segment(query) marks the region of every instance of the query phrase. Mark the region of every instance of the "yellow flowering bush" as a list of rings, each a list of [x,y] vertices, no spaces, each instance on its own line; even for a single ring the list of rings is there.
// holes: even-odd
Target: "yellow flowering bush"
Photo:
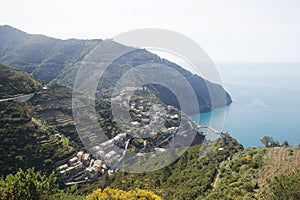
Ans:
[[[126,191],[115,189],[107,188],[103,190],[99,189],[98,189],[94,191],[90,194],[86,196],[86,200],[108,200],[106,199],[113,200],[134,200],[138,199],[147,200],[162,200],[162,198],[152,192],[145,190],[138,189],[132,190],[126,192]]]

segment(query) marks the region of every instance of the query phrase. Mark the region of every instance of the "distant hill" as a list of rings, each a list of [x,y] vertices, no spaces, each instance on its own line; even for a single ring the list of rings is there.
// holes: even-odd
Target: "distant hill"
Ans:
[[[31,35],[9,26],[0,26],[0,62],[8,64],[18,69],[29,73],[37,79],[46,83],[57,82],[72,87],[78,70],[76,64],[83,60],[86,55],[94,49],[97,45],[105,43],[111,53],[120,51],[125,48],[131,49],[132,51],[116,60],[107,70],[102,78],[99,82],[98,91],[99,96],[105,97],[109,96],[114,85],[121,76],[128,70],[139,65],[153,62],[166,65],[176,70],[184,76],[189,82],[193,88],[198,98],[199,106],[201,112],[209,111],[213,108],[227,105],[232,102],[230,95],[219,85],[210,82],[198,76],[193,74],[174,63],[168,61],[143,49],[136,49],[122,45],[110,40],[79,40],[75,39],[61,40],[40,35]],[[159,86],[155,86],[152,88],[164,103],[173,105],[179,108],[178,102],[174,99],[174,95],[166,88]],[[190,110],[189,113],[197,113],[197,110]],[[210,99],[214,98],[213,103]]]
[[[39,90],[42,86],[42,84],[34,79],[33,77],[28,74],[12,68],[6,65],[2,64],[0,64],[0,99],[8,98],[21,95],[24,94],[29,94]]]
[[[0,62],[9,64],[16,68],[31,74],[36,78],[47,83],[55,79],[62,70],[79,61],[98,44],[102,40],[77,40],[73,39],[67,40],[60,40],[41,35],[31,35],[9,26],[0,26]]]

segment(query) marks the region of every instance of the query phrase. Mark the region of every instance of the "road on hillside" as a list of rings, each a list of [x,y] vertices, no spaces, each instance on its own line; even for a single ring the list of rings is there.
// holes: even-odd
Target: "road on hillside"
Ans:
[[[10,101],[19,102],[23,102],[27,101],[32,98],[35,94],[36,93],[30,93],[32,94],[23,95],[15,97],[8,98],[4,99],[0,99],[0,102]]]

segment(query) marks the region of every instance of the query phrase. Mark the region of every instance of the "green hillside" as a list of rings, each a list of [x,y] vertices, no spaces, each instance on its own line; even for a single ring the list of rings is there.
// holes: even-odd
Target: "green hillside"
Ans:
[[[27,72],[37,79],[46,83],[54,82],[58,82],[66,86],[72,87],[78,70],[78,66],[91,51],[100,44],[105,47],[105,51],[101,53],[101,59],[95,61],[100,65],[105,63],[108,58],[125,50],[130,50],[130,52],[120,57],[112,63],[106,71],[97,88],[99,97],[109,97],[112,89],[117,81],[126,71],[142,64],[155,63],[165,65],[179,72],[191,85],[194,90],[198,100],[200,111],[208,111],[218,107],[230,104],[232,102],[229,94],[219,85],[215,84],[187,71],[178,65],[161,58],[143,49],[137,49],[119,44],[111,40],[79,40],[75,39],[65,40],[61,40],[40,35],[31,35],[9,26],[0,26],[0,62],[10,65],[20,70]],[[164,103],[173,105],[179,109],[179,103],[174,100],[173,94],[165,88],[154,86],[154,91],[161,99]],[[189,112],[198,114],[198,110],[190,109]]]
[[[42,85],[40,82],[36,81],[33,77],[28,74],[12,68],[6,65],[2,64],[0,64],[0,99],[3,99],[21,95],[24,94],[29,94],[37,91],[41,89]]]
[[[56,78],[62,71],[65,68],[71,67],[75,63],[80,60],[98,44],[101,40],[61,40],[41,35],[31,35],[9,26],[5,25],[6,26],[0,26],[0,62],[8,64],[16,68],[31,74],[36,78],[47,83]]]
[[[95,189],[108,187],[116,189],[129,190],[137,188],[152,191],[165,199],[205,199],[209,200],[220,199],[230,200],[237,199],[281,199],[280,196],[285,197],[284,199],[298,199],[300,194],[299,185],[299,171],[300,163],[298,159],[300,154],[300,148],[292,147],[262,148],[255,148],[245,149],[233,138],[225,134],[215,143],[211,143],[212,147],[211,151],[203,157],[199,157],[199,152],[203,150],[201,144],[191,147],[174,163],[162,169],[152,172],[147,172],[138,174],[118,172],[109,177],[105,177],[97,183],[86,185],[82,185],[78,192],[84,195]],[[220,151],[220,147],[225,149]],[[266,174],[266,170],[271,173]]]
[[[107,187],[125,190],[137,188],[145,189],[153,191],[166,199],[194,199],[207,196],[213,189],[213,183],[218,172],[218,170],[222,162],[238,152],[242,152],[243,148],[237,141],[228,135],[224,135],[218,142],[216,146],[212,143],[211,143],[213,150],[203,157],[198,157],[202,146],[198,145],[191,147],[174,163],[162,169],[153,172],[149,172],[138,174],[134,174],[120,172],[116,173],[107,180],[103,180],[92,186],[87,187],[89,191],[95,187]],[[223,151],[218,151],[218,147],[225,147]]]
[[[56,199],[60,198],[69,199],[84,199],[85,196],[89,198],[103,195],[99,189],[105,191],[114,196],[125,191],[134,191],[138,188],[146,191],[150,191],[160,196],[164,199],[293,199],[297,200],[300,194],[299,185],[299,173],[296,169],[300,167],[300,163],[298,159],[300,152],[300,148],[292,147],[262,148],[257,148],[245,149],[234,139],[227,134],[223,134],[217,143],[209,143],[212,148],[205,156],[199,156],[199,152],[203,150],[201,144],[191,147],[174,163],[160,170],[138,174],[118,172],[110,176],[104,176],[96,183],[83,184],[78,187],[70,187],[63,190],[59,189],[54,183],[53,175],[48,178],[44,177],[42,183],[50,180],[51,186],[42,192],[38,186],[40,180],[34,180],[39,176],[34,175],[32,171],[28,171],[29,175],[19,176],[25,172],[18,172],[18,175],[6,179],[11,181],[4,181],[0,180],[0,191],[4,191],[1,195],[19,194],[21,191],[28,195],[43,195],[36,199]],[[35,183],[29,189],[23,184],[31,182]],[[32,144],[28,140],[24,140],[25,145]],[[39,166],[36,162],[32,165]],[[281,160],[282,165],[277,161]],[[0,166],[6,166],[6,163]],[[104,188],[112,188],[113,190]]]

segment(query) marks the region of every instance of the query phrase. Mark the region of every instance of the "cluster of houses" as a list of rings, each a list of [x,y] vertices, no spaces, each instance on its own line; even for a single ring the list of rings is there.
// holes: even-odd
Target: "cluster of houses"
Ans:
[[[56,172],[66,181],[75,181],[95,179],[106,173],[112,174],[115,164],[118,164],[124,157],[130,143],[136,145],[137,143],[132,141],[138,138],[141,144],[134,147],[137,159],[143,156],[147,151],[153,151],[159,154],[165,151],[164,146],[166,144],[174,138],[178,132],[178,127],[175,123],[165,127],[166,120],[178,121],[179,123],[180,117],[178,111],[172,106],[165,107],[157,105],[153,105],[149,102],[140,99],[133,101],[129,104],[131,113],[133,113],[135,120],[130,122],[128,130],[124,130],[124,133],[121,133],[106,141],[93,146],[90,150],[93,154],[93,159],[89,153],[85,153],[82,151],[78,152],[75,156],[69,159],[67,163],[57,167]],[[132,90],[136,90],[136,88],[127,88],[123,92],[125,93]],[[122,97],[119,102],[123,104]],[[145,88],[139,88],[142,92]],[[142,135],[146,135],[146,137],[142,137]],[[120,98],[118,96],[114,98]]]
[[[89,153],[84,153],[83,151],[79,151],[75,156],[67,160],[67,163],[61,165],[56,168],[56,170],[57,174],[61,177],[64,182],[79,181],[97,178],[103,174],[107,173],[111,174],[112,172],[108,168],[106,164],[99,159],[93,159]]]
[[[113,163],[119,161],[117,160],[121,157],[120,150],[120,149],[124,149],[126,144],[126,138],[127,140],[129,139],[126,133],[122,133],[117,135],[111,139],[97,145],[92,148],[92,151],[95,152],[96,157],[101,158],[102,161],[108,165],[112,165]]]

